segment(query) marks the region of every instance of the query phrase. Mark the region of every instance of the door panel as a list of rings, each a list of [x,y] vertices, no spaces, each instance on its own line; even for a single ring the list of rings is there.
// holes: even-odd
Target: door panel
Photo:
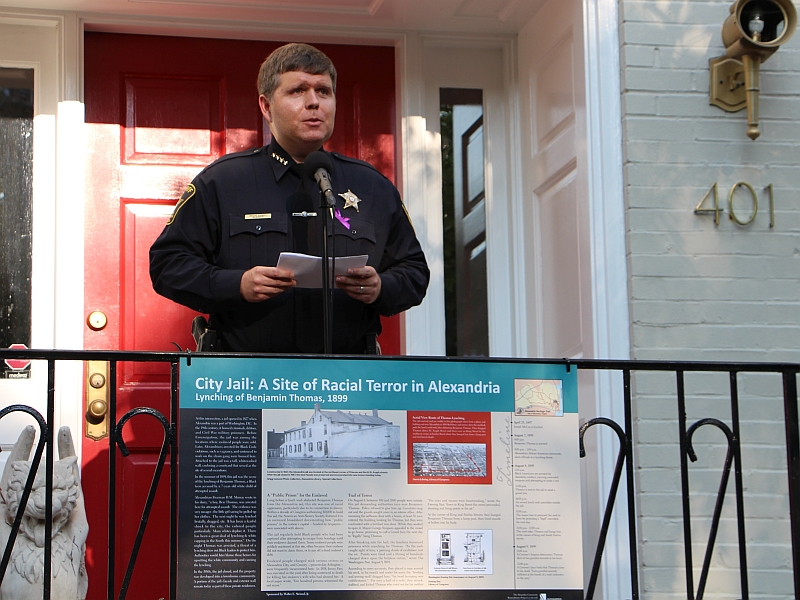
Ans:
[[[87,311],[102,310],[108,317],[108,326],[100,331],[86,330],[85,348],[168,351],[193,346],[189,325],[194,313],[153,293],[149,277],[149,247],[162,228],[187,183],[208,163],[227,153],[263,145],[264,123],[257,103],[256,78],[261,62],[279,43],[90,33],[85,34],[85,91],[88,149],[85,257],[85,303]],[[339,73],[337,122],[334,136],[326,148],[370,161],[394,181],[394,49],[320,45],[333,60]],[[143,414],[128,421],[122,436],[132,455],[118,459],[116,588],[121,584],[164,434],[159,422]],[[107,439],[97,442],[84,438],[83,450],[86,500],[90,523],[87,559],[91,600],[106,597],[106,530],[108,491],[102,488],[108,473]],[[162,482],[127,595],[131,599],[168,597],[168,483]],[[137,406],[148,406],[169,414],[169,368],[155,363],[121,363],[117,373],[117,418]],[[399,353],[399,323],[396,317],[385,328],[391,337],[382,336],[381,343],[386,353]]]
[[[125,88],[124,123],[122,130],[124,149],[123,164],[176,164],[205,166],[226,153],[224,117],[224,81],[216,78],[178,79],[163,77],[143,77],[123,76],[123,84]],[[240,144],[249,141],[246,137]]]
[[[536,356],[581,357],[586,347],[582,282],[589,264],[582,257],[581,243],[587,231],[584,227],[576,180],[578,171],[578,145],[574,23],[574,5],[553,0],[546,4],[540,16],[524,28],[520,36],[521,80],[529,84],[523,88],[522,117],[530,125],[528,135],[521,136],[525,145],[530,140],[529,152],[524,152],[523,169],[529,201],[526,205],[526,225],[533,233],[531,253],[534,258],[529,264],[527,275],[529,281],[536,282],[537,318],[530,337],[537,340]]]
[[[121,198],[121,242],[126,260],[122,265],[120,281],[120,313],[123,324],[120,342],[121,349],[173,349],[185,339],[185,331],[176,331],[177,339],[166,341],[162,329],[153,325],[159,323],[178,323],[182,328],[192,317],[192,311],[173,302],[166,302],[154,292],[149,274],[149,248],[153,241],[161,232],[174,207],[168,204]],[[144,383],[152,374],[166,374],[163,366],[156,363],[136,363],[135,375],[123,377],[124,384]],[[165,340],[169,345],[164,348]]]
[[[563,265],[577,265],[579,256],[577,219],[578,215],[575,176],[572,170],[563,177],[556,178],[553,185],[546,187],[539,198],[540,206],[540,220],[547,225],[541,229],[541,250],[543,257],[551,257],[542,261],[542,277],[544,281],[560,282],[556,285],[543,286],[542,295],[543,304],[550,312],[543,324],[543,336],[546,346],[561,354],[549,354],[553,356],[573,356],[581,351],[580,343],[582,330],[580,305],[581,291],[579,278],[572,275],[565,275]],[[557,314],[552,313],[557,307]]]

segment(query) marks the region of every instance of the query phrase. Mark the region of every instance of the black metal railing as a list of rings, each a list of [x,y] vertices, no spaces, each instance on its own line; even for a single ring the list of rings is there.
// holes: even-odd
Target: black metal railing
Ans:
[[[582,371],[609,372],[621,375],[624,415],[622,424],[603,416],[589,419],[581,425],[578,439],[581,458],[586,455],[584,440],[590,428],[608,427],[616,437],[619,447],[585,594],[587,600],[594,598],[613,515],[618,511],[627,521],[631,595],[633,600],[641,598],[635,476],[637,444],[633,415],[634,401],[633,382],[637,374],[652,371],[674,373],[679,445],[686,597],[690,600],[701,600],[706,592],[711,565],[732,470],[738,547],[740,599],[750,598],[748,575],[742,471],[739,377],[748,374],[772,374],[782,378],[784,428],[786,445],[792,577],[795,598],[800,598],[800,435],[797,383],[800,363],[679,362],[661,361],[517,359],[513,362],[558,363]],[[30,495],[41,458],[45,457],[46,522],[45,526],[43,600],[50,600],[51,589],[52,494],[53,486],[55,390],[56,364],[61,361],[107,361],[109,365],[109,449],[108,551],[107,598],[122,600],[126,598],[164,468],[169,458],[169,599],[177,598],[177,541],[178,367],[182,358],[191,361],[192,353],[26,350],[0,349],[0,359],[28,359],[47,362],[47,395],[45,415],[30,406],[15,404],[0,408],[0,419],[14,412],[28,413],[39,426],[39,438],[21,500],[0,564],[0,586],[6,572],[25,506]],[[163,428],[163,441],[130,555],[119,558],[116,553],[117,457],[129,455],[124,436],[125,425],[137,416],[150,416]],[[692,440],[698,429],[709,426],[722,431],[726,440],[725,456],[697,585],[694,579],[693,531],[690,505],[689,462],[698,460]],[[122,363],[158,362],[170,364],[169,414],[165,415],[151,407],[134,407],[120,417],[117,413],[118,365]],[[685,378],[688,373],[728,373],[729,387],[726,396],[730,403],[729,422],[712,415],[688,422]],[[117,560],[126,561],[125,574],[119,586],[115,578]],[[627,492],[624,507],[620,507],[617,496],[624,477]],[[394,357],[373,357],[377,360],[392,358],[402,360],[444,360],[440,358]],[[269,360],[269,356],[242,354],[233,356]]]
[[[599,424],[611,428],[619,440],[619,448],[610,490],[603,517],[591,572],[586,589],[586,600],[593,599],[599,575],[604,547],[623,474],[628,491],[626,506],[629,543],[631,595],[634,600],[640,598],[636,501],[634,482],[635,438],[632,415],[633,400],[631,374],[644,371],[674,372],[678,428],[683,536],[686,594],[687,600],[702,600],[705,594],[730,476],[733,468],[735,506],[741,600],[750,599],[745,529],[744,494],[742,475],[740,404],[738,386],[739,375],[751,373],[771,373],[782,377],[785,441],[787,457],[790,533],[792,550],[793,598],[800,598],[800,493],[800,447],[799,443],[797,377],[800,365],[792,363],[747,363],[616,361],[581,360],[574,362],[579,369],[620,371],[623,378],[624,426],[604,417],[591,418],[580,427],[580,453],[585,456],[584,437],[589,428]],[[704,426],[712,426],[722,431],[726,440],[725,458],[710,524],[709,531],[697,586],[694,582],[693,533],[690,505],[689,461],[696,461],[697,457],[692,441],[695,433]],[[699,418],[687,426],[685,375],[690,372],[706,372],[727,373],[729,378],[730,426],[716,417]]]

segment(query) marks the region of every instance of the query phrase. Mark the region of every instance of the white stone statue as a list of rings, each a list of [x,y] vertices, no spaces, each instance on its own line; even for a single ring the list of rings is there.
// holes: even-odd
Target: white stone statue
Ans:
[[[88,580],[85,567],[85,553],[88,528],[74,444],[68,427],[62,427],[58,433],[57,442],[60,460],[54,462],[53,485],[53,498],[51,600],[85,600],[88,587]],[[45,521],[45,457],[43,456],[27,504],[8,567],[0,588],[0,600],[39,600],[43,597]],[[6,463],[0,482],[0,560],[5,548],[19,505],[30,469],[30,456],[35,437],[34,426],[27,426],[20,435]]]

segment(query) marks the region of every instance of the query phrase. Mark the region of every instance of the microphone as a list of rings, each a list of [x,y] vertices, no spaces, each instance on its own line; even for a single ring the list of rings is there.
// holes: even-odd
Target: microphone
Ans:
[[[326,200],[328,207],[335,207],[335,200],[330,181],[330,173],[333,169],[332,161],[328,155],[321,151],[315,151],[308,155],[304,163],[304,172],[307,177],[315,179]]]

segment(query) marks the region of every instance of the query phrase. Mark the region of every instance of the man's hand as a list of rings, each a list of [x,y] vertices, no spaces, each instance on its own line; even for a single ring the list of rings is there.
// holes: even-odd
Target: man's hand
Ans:
[[[367,266],[362,268],[354,268],[348,269],[348,276],[336,276],[336,285],[347,293],[348,296],[361,301],[367,304],[372,304],[379,297],[381,290],[381,278],[373,267]]]
[[[260,302],[274,297],[295,286],[294,272],[274,267],[255,266],[243,274],[240,284],[240,294],[247,302]]]

